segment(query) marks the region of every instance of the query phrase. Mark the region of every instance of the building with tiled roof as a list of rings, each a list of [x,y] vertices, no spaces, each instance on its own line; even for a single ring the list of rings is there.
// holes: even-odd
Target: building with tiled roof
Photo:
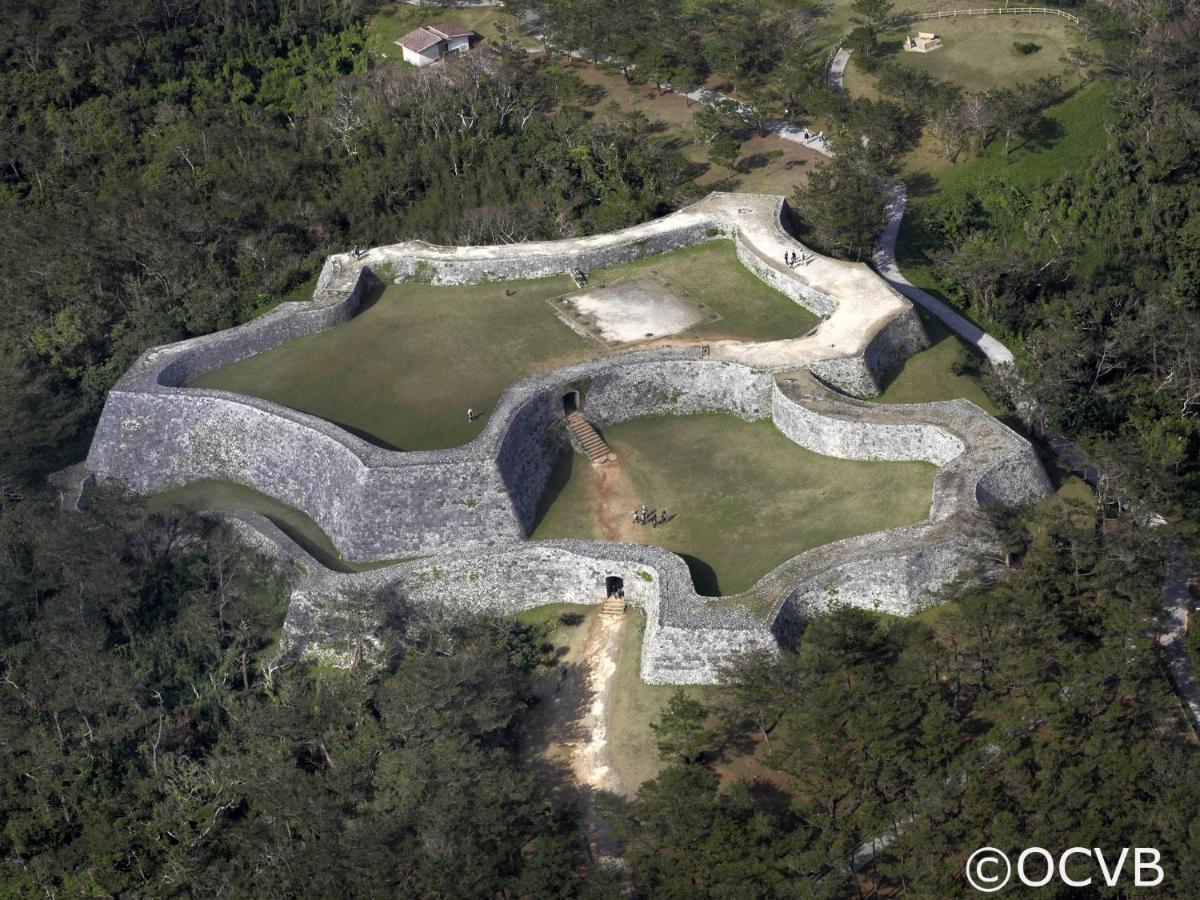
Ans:
[[[418,66],[425,66],[436,61],[445,55],[468,50],[475,35],[474,31],[447,21],[419,27],[399,38],[395,43],[401,47],[405,61]]]

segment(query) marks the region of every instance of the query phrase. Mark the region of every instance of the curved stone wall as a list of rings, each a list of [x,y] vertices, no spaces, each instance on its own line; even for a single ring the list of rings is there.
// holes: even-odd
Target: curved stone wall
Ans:
[[[683,405],[690,412],[721,401],[747,419],[769,415],[782,432],[813,451],[850,459],[923,460],[938,465],[929,517],[923,523],[850,538],[802,553],[770,572],[749,591],[736,597],[708,598],[697,596],[682,558],[656,547],[588,541],[518,542],[463,554],[461,545],[428,557],[362,574],[334,574],[303,556],[303,574],[284,627],[288,650],[338,656],[345,644],[337,635],[344,598],[359,589],[394,588],[414,603],[438,603],[473,611],[514,612],[554,602],[595,603],[602,602],[607,576],[622,577],[628,602],[644,609],[647,618],[641,672],[650,683],[704,683],[716,679],[719,666],[736,653],[792,640],[810,615],[836,602],[904,615],[931,601],[942,586],[989,564],[999,545],[980,503],[1020,504],[1046,496],[1051,487],[1028,442],[968,401],[892,406],[861,403],[831,391],[805,371],[764,378],[748,368],[726,364],[729,381],[711,380]],[[650,385],[643,371],[623,381],[616,376],[602,388],[595,410],[626,418]],[[277,553],[294,561],[300,558],[288,541]],[[275,530],[257,518],[257,540]]]
[[[85,465],[88,478],[120,481],[138,492],[157,492],[206,478],[240,482],[300,509],[317,523],[346,557],[360,559],[423,557],[359,575],[338,575],[322,568],[260,517],[237,516],[236,527],[296,566],[302,574],[288,616],[284,639],[295,651],[337,650],[336,632],[349,587],[395,587],[415,602],[443,602],[465,608],[510,611],[558,601],[599,602],[607,576],[623,577],[628,599],[647,611],[642,673],[647,682],[711,681],[720,663],[735,652],[787,640],[809,612],[836,600],[904,613],[973,566],[996,542],[979,504],[1025,502],[1049,490],[1044,473],[1027,443],[967,401],[899,407],[877,406],[835,394],[809,373],[850,393],[874,394],[882,372],[925,344],[925,334],[910,305],[865,267],[819,257],[795,270],[781,264],[785,252],[807,252],[783,230],[783,199],[750,195],[713,195],[680,213],[618,233],[562,242],[482,248],[440,248],[416,242],[371,250],[363,259],[328,259],[311,303],[287,304],[239,328],[146,352],[112,390]],[[742,262],[790,297],[825,316],[821,326],[802,338],[764,343],[663,341],[657,347],[570,366],[522,380],[505,391],[480,436],[463,448],[399,453],[378,448],[323,420],[250,397],[181,387],[190,377],[351,318],[375,273],[447,283],[530,277],[610,265],[721,236],[734,239]],[[739,598],[697,597],[682,559],[658,548],[582,541],[526,542],[537,505],[556,459],[567,445],[561,398],[568,390],[580,390],[584,414],[601,426],[643,415],[723,411],[751,420],[770,416],[786,435],[817,452],[857,459],[923,459],[939,465],[930,516],[925,523],[825,545],[786,561]]]
[[[565,440],[560,395],[572,382],[589,386],[585,412],[602,425],[637,415],[726,409],[749,419],[767,415],[767,373],[807,363],[829,381],[855,393],[876,393],[879,373],[925,342],[920,323],[908,303],[863,266],[822,258],[794,270],[782,265],[784,253],[804,250],[783,230],[783,198],[752,195],[714,195],[680,212],[624,231],[576,240],[491,247],[441,248],[418,241],[374,249],[359,260],[337,255],[326,262],[311,303],[288,303],[243,326],[146,352],[111,391],[85,465],[98,481],[118,480],[139,493],[159,492],[209,478],[241,483],[298,508],[316,522],[348,559],[383,559],[427,552],[450,543],[480,547],[518,539],[530,528],[539,496]],[[224,392],[182,387],[191,377],[345,321],[355,313],[376,271],[446,283],[538,276],[610,265],[724,236],[735,239],[740,257],[754,261],[754,270],[787,295],[829,317],[814,333],[799,339],[758,344],[727,341],[704,345],[680,341],[562,369],[517,383],[505,392],[482,434],[467,446],[441,451],[395,452],[377,447],[324,420],[257,399]]]

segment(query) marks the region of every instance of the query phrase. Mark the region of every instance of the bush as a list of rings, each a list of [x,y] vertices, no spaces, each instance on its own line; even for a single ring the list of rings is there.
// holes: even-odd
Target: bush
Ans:
[[[1027,42],[1013,41],[1013,47],[1016,52],[1021,55],[1031,55],[1040,51],[1041,47],[1037,43],[1031,42]]]

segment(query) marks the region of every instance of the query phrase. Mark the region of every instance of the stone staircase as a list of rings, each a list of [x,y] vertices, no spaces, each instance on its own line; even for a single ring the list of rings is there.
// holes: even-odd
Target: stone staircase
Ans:
[[[614,461],[616,456],[594,427],[577,410],[567,413],[565,419],[568,427],[593,465],[601,465]]]
[[[610,596],[603,602],[599,611],[598,615],[605,618],[623,618],[626,610],[626,605],[625,601],[617,597]]]

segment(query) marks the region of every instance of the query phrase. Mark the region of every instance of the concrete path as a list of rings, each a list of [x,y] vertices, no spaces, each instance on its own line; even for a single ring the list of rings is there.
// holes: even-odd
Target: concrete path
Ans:
[[[1189,612],[1188,573],[1181,544],[1176,542],[1166,558],[1166,572],[1163,591],[1163,603],[1166,616],[1166,630],[1159,638],[1167,656],[1167,667],[1171,680],[1189,715],[1193,727],[1200,733],[1200,684],[1191,658],[1187,651],[1185,643]]]
[[[1012,353],[1004,344],[958,313],[945,303],[910,283],[899,270],[895,255],[896,244],[906,205],[906,188],[902,183],[892,186],[892,197],[887,206],[887,223],[880,240],[880,246],[873,258],[875,268],[884,279],[908,298],[942,321],[950,330],[975,347],[996,367],[1012,365],[1015,361]]]
[[[827,86],[834,90],[841,90],[844,86],[844,72],[852,51],[840,46],[832,59],[826,75]]]

